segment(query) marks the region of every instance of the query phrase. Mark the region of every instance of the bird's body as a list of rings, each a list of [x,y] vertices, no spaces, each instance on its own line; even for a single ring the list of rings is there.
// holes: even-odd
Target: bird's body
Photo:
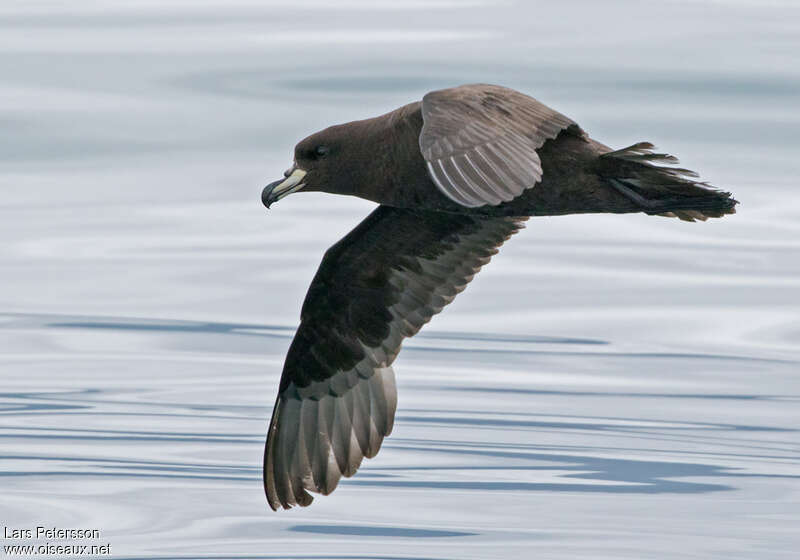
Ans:
[[[264,476],[267,497],[272,509],[310,504],[310,492],[330,493],[341,477],[353,475],[364,457],[373,457],[392,428],[397,398],[391,366],[404,338],[412,336],[459,293],[506,239],[518,231],[529,216],[600,212],[613,213],[644,212],[695,221],[734,213],[735,199],[694,180],[693,172],[664,165],[678,162],[669,155],[653,153],[651,144],[641,143],[616,151],[588,137],[576,123],[533,99],[507,88],[480,84],[432,92],[423,99],[376,118],[331,127],[302,140],[295,149],[295,163],[283,179],[266,187],[261,198],[267,206],[292,192],[315,190],[358,196],[381,205],[342,240],[328,250],[311,285],[301,313],[301,322],[286,359],[266,446]]]

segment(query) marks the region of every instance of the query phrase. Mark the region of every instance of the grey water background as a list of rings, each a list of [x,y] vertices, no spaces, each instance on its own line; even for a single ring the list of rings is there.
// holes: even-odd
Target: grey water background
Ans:
[[[367,2],[146,1],[130,3],[4,1],[0,7],[0,523],[8,527],[96,527],[116,558],[353,558],[376,559],[532,558],[796,558],[800,551],[800,242],[798,177],[800,142],[800,5],[790,1],[532,2]],[[259,190],[288,167],[296,140],[329,124],[381,114],[439,87],[477,81],[499,83],[526,91],[577,120],[591,135],[615,147],[651,140],[742,200],[737,216],[696,224],[645,216],[574,216],[531,220],[448,309],[408,343],[396,363],[400,399],[395,429],[378,456],[309,508],[277,513],[268,510],[259,482],[262,447],[282,365],[304,294],[325,249],[358,223],[373,207],[365,201],[320,194],[295,194],[265,212]]]

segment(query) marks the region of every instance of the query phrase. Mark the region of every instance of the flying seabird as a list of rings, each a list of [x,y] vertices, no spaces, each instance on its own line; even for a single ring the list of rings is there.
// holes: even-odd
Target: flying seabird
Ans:
[[[352,231],[327,250],[305,298],[298,329],[288,351],[267,436],[264,463],[264,486],[271,509],[310,505],[312,493],[330,494],[343,476],[352,477],[364,458],[373,458],[392,429],[397,400],[393,364],[404,338],[412,336],[450,302],[530,216],[582,213],[644,213],[695,221],[735,213],[736,199],[701,182],[692,171],[674,167],[678,160],[644,141],[616,151],[590,138],[574,121],[521,92],[494,85],[476,84],[429,92],[420,100],[378,117],[329,127],[300,141],[295,148],[293,165],[283,176],[263,189],[262,200],[267,207],[293,192],[319,191],[357,196],[380,205]]]

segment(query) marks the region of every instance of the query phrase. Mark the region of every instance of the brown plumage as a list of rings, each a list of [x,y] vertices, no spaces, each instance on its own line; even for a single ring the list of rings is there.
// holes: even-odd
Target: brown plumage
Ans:
[[[521,93],[503,87],[478,84],[432,92],[419,101],[379,117],[330,127],[299,142],[295,149],[295,162],[282,179],[267,186],[261,196],[266,206],[295,191],[320,191],[357,196],[381,204],[360,225],[327,251],[305,299],[299,327],[286,359],[265,449],[264,480],[268,501],[273,510],[312,503],[310,492],[331,493],[342,476],[353,476],[364,457],[374,457],[393,425],[396,397],[392,364],[405,337],[412,336],[459,293],[506,239],[520,229],[528,216],[599,212],[618,213],[643,212],[694,221],[734,213],[737,202],[728,194],[696,181],[692,171],[671,167],[678,160],[666,154],[654,153],[652,144],[640,143],[615,151],[589,138],[575,122]]]

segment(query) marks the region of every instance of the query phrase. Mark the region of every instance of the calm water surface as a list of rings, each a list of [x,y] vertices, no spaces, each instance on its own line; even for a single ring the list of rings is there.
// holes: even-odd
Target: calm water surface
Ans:
[[[800,207],[799,173],[800,7],[794,2],[701,1],[629,2],[343,2],[181,1],[123,3],[9,2],[0,5],[0,522],[9,527],[96,527],[116,558],[362,558],[366,559],[561,558],[797,558],[800,542]],[[271,513],[261,493],[260,467],[265,428],[305,290],[325,249],[367,215],[371,203],[321,194],[294,195],[266,212],[259,202],[260,188],[287,168],[295,141],[329,124],[377,115],[436,88],[477,81],[502,83],[530,93],[579,121],[594,136],[615,147],[649,139],[742,200],[739,214],[721,221],[693,224],[645,216],[579,216],[531,220],[459,299],[406,346],[397,363],[399,405],[395,429],[379,456],[309,509]]]

